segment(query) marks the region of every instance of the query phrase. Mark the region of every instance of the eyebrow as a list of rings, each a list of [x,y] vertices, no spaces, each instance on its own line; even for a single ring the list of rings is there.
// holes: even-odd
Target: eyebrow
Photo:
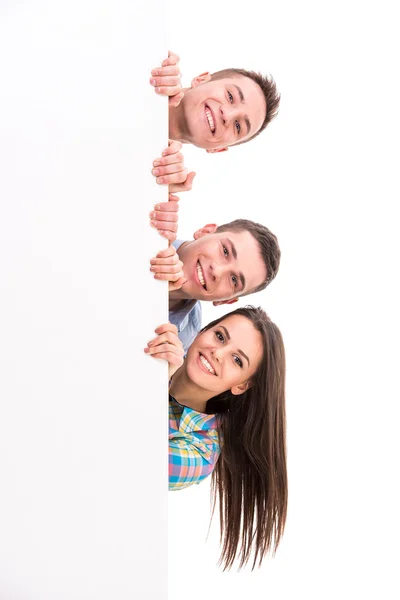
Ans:
[[[244,104],[245,100],[243,93],[241,89],[238,85],[234,84],[233,84],[239,94],[240,102]],[[251,125],[249,118],[246,114],[244,117],[244,118],[247,129],[247,134],[249,134],[250,133]]]
[[[219,326],[223,329],[228,340],[228,342],[231,338],[229,333],[227,329],[222,325]],[[248,357],[243,351],[239,349],[238,352],[239,353],[246,358],[247,361],[249,366],[250,366],[250,361]]]
[[[227,238],[227,240],[229,243],[231,248],[231,252],[235,260],[237,260],[237,253],[236,248],[234,244],[231,239]],[[242,285],[242,289],[239,291],[241,291],[245,288],[246,284],[246,281],[244,275],[241,273],[239,273],[239,278],[241,282]]]

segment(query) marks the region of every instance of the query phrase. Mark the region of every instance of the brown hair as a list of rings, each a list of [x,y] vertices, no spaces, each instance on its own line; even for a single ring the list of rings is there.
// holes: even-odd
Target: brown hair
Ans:
[[[222,442],[220,456],[212,475],[212,515],[215,509],[217,494],[219,499],[221,542],[222,547],[220,563],[226,569],[230,569],[235,560],[239,559],[239,568],[244,567],[254,552],[253,570],[258,561],[258,567],[268,552],[275,553],[284,531],[287,512],[288,490],[286,459],[285,369],[285,352],[281,332],[261,308],[248,306],[236,310],[208,324],[203,331],[214,327],[228,316],[242,315],[248,318],[262,335],[263,345],[263,355],[258,368],[251,380],[251,386],[242,395],[234,396],[229,390],[209,400],[206,409],[207,414],[218,414],[218,426]]]
[[[266,280],[258,286],[248,291],[244,295],[254,293],[266,288],[269,283],[274,279],[279,269],[281,254],[277,238],[269,229],[262,225],[247,219],[237,219],[231,222],[221,225],[216,229],[216,233],[228,231],[237,231],[235,232],[248,231],[255,238],[258,243],[260,250],[267,272]]]
[[[276,84],[272,76],[264,76],[260,73],[243,69],[230,68],[211,73],[211,80],[223,79],[229,77],[234,77],[240,75],[250,78],[261,88],[266,102],[266,114],[263,122],[259,130],[248,139],[235,145],[249,141],[253,139],[261,133],[267,126],[269,122],[277,116],[279,109],[280,99],[280,95],[277,89]]]

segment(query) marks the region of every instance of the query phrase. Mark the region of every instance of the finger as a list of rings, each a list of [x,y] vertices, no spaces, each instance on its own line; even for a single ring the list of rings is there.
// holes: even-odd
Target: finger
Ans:
[[[168,264],[154,264],[153,262],[150,268],[150,271],[156,274],[161,274],[172,275],[170,280],[177,281],[178,277],[176,276],[183,277],[182,264],[178,263]]]
[[[149,347],[153,347],[167,342],[173,345],[177,345],[179,347],[182,345],[179,339],[177,334],[171,331],[166,331],[150,340],[147,345]]]
[[[167,221],[170,223],[176,223],[178,220],[178,216],[177,212],[167,211],[152,211],[149,215],[151,220],[160,221]]]
[[[171,193],[169,193],[169,202],[177,202],[179,201],[179,197],[175,195],[174,195]]]
[[[164,352],[166,353],[162,353],[155,355],[150,355],[152,358],[165,360],[167,361],[169,365],[176,365],[179,367],[183,364],[184,360],[184,357],[177,356],[170,352]]]
[[[175,65],[180,62],[180,57],[174,53],[170,51],[169,54],[168,58],[163,61],[162,64],[163,67],[171,65]]]
[[[177,239],[177,235],[176,232],[174,232],[166,230],[160,230],[158,229],[157,231],[159,235],[163,238],[168,240],[171,244],[173,242]]]
[[[156,204],[154,207],[153,212],[156,211],[160,211],[164,213],[166,213],[166,212],[178,215],[179,209],[179,204],[176,202],[179,201],[179,197],[175,196],[176,200],[175,201],[170,199],[168,202],[160,203]]]
[[[175,254],[177,254],[176,249],[172,246],[168,248],[163,250],[158,253],[157,254],[155,258],[157,259],[162,258],[167,258],[174,255]]]
[[[182,183],[173,184],[169,186],[169,191],[172,192],[178,192],[190,191],[192,188],[194,178],[196,174],[195,172],[191,172],[193,173],[189,173],[185,181]]]
[[[178,281],[169,283],[169,289],[168,287],[169,292],[172,291],[178,290],[179,289],[186,283],[187,279],[184,277],[183,277],[178,280]]]
[[[181,91],[179,93],[173,96],[170,96],[168,99],[169,106],[177,107],[180,103],[184,97],[184,93],[185,92]]]
[[[166,175],[159,177],[156,178],[156,182],[161,185],[168,185],[184,183],[186,180],[188,175],[188,171],[185,167],[183,170],[172,174]]]
[[[170,76],[152,77],[150,80],[150,84],[154,86],[155,87],[164,87],[162,86],[171,87],[177,87],[181,88],[181,79],[180,75],[172,75]]]
[[[185,166],[183,162],[175,162],[177,163],[167,165],[165,166],[159,166],[152,169],[152,174],[155,176],[159,176],[170,175],[176,173],[183,172],[181,171],[185,170]]]
[[[156,68],[151,71],[151,75],[154,77],[158,77],[173,76],[179,75],[180,77],[180,70],[178,66],[176,65],[170,65],[172,66],[160,67]]]
[[[172,256],[165,258],[153,258],[150,260],[150,264],[153,265],[162,265],[181,264],[180,268],[182,269],[183,267],[183,263],[179,259],[178,255],[174,256]],[[173,261],[175,262],[170,262]]]
[[[158,86],[154,88],[157,94],[167,96],[174,96],[181,92],[181,86],[179,85],[175,85],[173,86]]]
[[[168,273],[156,273],[153,277],[157,280],[163,281],[174,282],[178,281],[182,276],[183,278],[183,271],[180,271],[176,273],[166,272]]]
[[[158,167],[168,165],[179,163],[184,161],[184,158],[181,152],[177,152],[160,158],[153,161],[153,165],[154,167]]]
[[[176,233],[178,229],[178,225],[176,222],[172,222],[162,221],[151,220],[150,223],[151,227],[158,230],[159,231]]]
[[[157,326],[154,331],[159,335],[160,335],[165,332],[170,331],[176,335],[178,335],[178,330],[176,326],[169,322]]]
[[[159,356],[160,354],[169,353],[173,356],[174,359],[179,358],[183,358],[184,353],[182,348],[173,344],[167,343],[162,344],[152,347],[148,347],[148,351],[147,354],[154,356]]]
[[[168,354],[176,360],[178,358],[183,356],[183,352],[178,348],[172,344],[164,343],[154,347],[148,347],[144,349],[145,353],[151,356],[154,356],[160,358],[162,357],[161,354]]]
[[[176,153],[180,151],[182,147],[182,143],[178,141],[174,140],[169,140],[169,144],[168,147],[163,150],[162,155],[163,156],[165,156]]]
[[[166,342],[165,342],[149,347],[148,345],[147,349],[147,353],[153,355],[157,354],[161,352],[170,352],[174,354],[178,354],[177,353],[178,348],[173,344]]]

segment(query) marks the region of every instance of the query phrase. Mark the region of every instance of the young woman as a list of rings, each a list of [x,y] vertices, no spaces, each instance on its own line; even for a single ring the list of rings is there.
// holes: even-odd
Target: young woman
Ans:
[[[284,530],[287,508],[287,484],[285,430],[285,351],[280,331],[261,308],[248,307],[238,309],[206,326],[196,337],[184,360],[182,346],[174,326],[167,324],[156,329],[157,337],[148,344],[146,351],[153,357],[167,360],[169,364],[170,386],[170,489],[180,489],[199,482],[212,472],[212,490],[214,505],[218,493],[222,545],[221,562],[225,568],[230,568],[237,556],[241,567],[247,563],[253,551],[255,555],[253,565],[260,564],[269,550],[275,552]]]

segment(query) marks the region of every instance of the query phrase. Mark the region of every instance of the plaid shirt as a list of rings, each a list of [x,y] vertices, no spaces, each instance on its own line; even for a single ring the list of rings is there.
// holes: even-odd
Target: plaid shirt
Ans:
[[[212,472],[220,454],[220,448],[217,429],[216,415],[207,415],[181,405],[170,395],[169,404],[169,490],[178,490],[188,487],[195,483],[199,483]]]

